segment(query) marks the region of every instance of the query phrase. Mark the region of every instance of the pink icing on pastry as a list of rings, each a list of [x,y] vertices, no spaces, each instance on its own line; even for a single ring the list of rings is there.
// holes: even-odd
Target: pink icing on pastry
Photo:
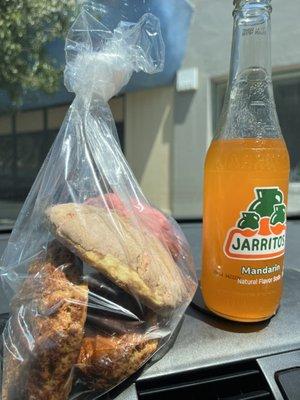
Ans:
[[[108,193],[103,196],[99,196],[87,199],[84,203],[91,205],[102,207],[107,207],[115,210],[122,216],[128,218],[133,214],[139,217],[139,221],[144,227],[150,231],[163,243],[167,246],[175,259],[178,257],[180,246],[180,239],[176,234],[175,230],[168,218],[159,210],[151,206],[140,203],[134,199],[129,200],[130,206],[127,208],[118,195],[114,193]]]

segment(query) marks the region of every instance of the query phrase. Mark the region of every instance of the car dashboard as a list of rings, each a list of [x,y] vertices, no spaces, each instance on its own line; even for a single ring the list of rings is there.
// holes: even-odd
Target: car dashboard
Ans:
[[[155,363],[148,363],[143,370],[104,397],[107,399],[114,398],[118,400],[165,400],[169,399],[234,400],[272,399],[279,400],[300,400],[300,394],[300,254],[300,220],[289,220],[288,231],[284,291],[280,308],[274,317],[264,322],[249,324],[228,321],[213,315],[205,309],[199,289],[192,303],[187,310],[179,328],[171,341],[170,349],[166,348],[164,356]],[[193,249],[196,265],[200,266],[201,223],[183,223],[181,225]],[[8,239],[8,235],[3,235],[0,239],[0,253]],[[7,304],[1,301],[1,313],[7,312]],[[196,274],[200,274],[199,267]]]

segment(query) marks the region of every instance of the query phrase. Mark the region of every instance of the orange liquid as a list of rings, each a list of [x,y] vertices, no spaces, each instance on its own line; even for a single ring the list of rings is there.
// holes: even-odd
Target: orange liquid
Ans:
[[[285,143],[282,139],[252,139],[217,140],[213,141],[208,151],[205,162],[203,230],[203,258],[201,282],[203,297],[207,307],[213,312],[226,318],[239,321],[252,322],[266,319],[275,314],[279,304],[282,291],[283,256],[270,259],[234,259],[227,256],[224,251],[224,243],[229,230],[236,226],[241,214],[255,198],[254,194],[257,187],[279,187],[284,195],[284,202],[287,202],[289,171],[289,158]],[[254,276],[241,274],[241,266],[256,268],[273,267],[275,264],[281,267],[279,272]],[[255,279],[267,279],[271,283],[255,284]],[[238,279],[245,279],[250,282],[242,284]]]

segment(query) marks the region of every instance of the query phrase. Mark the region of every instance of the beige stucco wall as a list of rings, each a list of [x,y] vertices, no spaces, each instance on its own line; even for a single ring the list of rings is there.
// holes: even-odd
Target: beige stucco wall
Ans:
[[[140,92],[127,94],[125,100],[125,153],[128,161],[133,170],[138,181],[141,185],[142,189],[149,200],[168,213],[172,210],[170,201],[171,193],[170,177],[171,171],[171,149],[173,125],[173,103],[174,91],[173,87],[163,87]]]

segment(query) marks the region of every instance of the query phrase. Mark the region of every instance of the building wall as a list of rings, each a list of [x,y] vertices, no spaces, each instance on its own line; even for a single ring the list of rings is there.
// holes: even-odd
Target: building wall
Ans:
[[[232,0],[192,0],[195,6],[195,10],[189,37],[185,60],[183,66],[192,66],[197,65],[202,73],[212,78],[228,74],[232,30]],[[297,0],[272,0],[272,60],[273,68],[278,69],[292,68],[294,66],[300,66],[300,46],[295,45],[299,42],[300,36],[300,26],[299,22],[300,8],[300,2]]]
[[[193,0],[195,10],[189,36],[186,54],[182,68],[197,67],[199,71],[199,87],[197,91],[179,92],[170,87],[160,88],[141,93],[127,95],[126,131],[127,143],[127,156],[146,194],[159,206],[169,210],[178,218],[198,218],[202,215],[203,169],[204,157],[213,134],[213,112],[214,100],[213,83],[225,80],[228,73],[232,32],[232,0]],[[295,44],[300,43],[300,26],[299,22],[300,8],[300,0],[272,0],[273,9],[272,18],[272,62],[274,71],[300,70],[300,46]],[[130,111],[133,106],[136,112]],[[141,141],[141,132],[144,133]]]
[[[138,92],[126,94],[125,117],[125,153],[128,161],[133,171],[145,194],[151,202],[157,205],[167,213],[171,213],[171,205],[170,201],[171,191],[170,179],[171,169],[171,144],[173,140],[172,136],[174,115],[173,114],[173,105],[174,91],[173,87],[164,87]]]

